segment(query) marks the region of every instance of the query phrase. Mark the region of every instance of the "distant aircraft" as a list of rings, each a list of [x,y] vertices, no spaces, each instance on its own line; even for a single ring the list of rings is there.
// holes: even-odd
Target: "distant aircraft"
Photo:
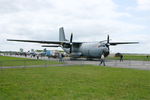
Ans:
[[[32,56],[37,56],[35,55],[44,56],[53,56],[53,52],[50,50],[46,50],[46,49],[42,51],[40,51],[36,52],[38,51],[28,52],[28,54],[30,54]]]
[[[23,40],[11,39],[7,39],[7,41],[11,41],[26,42],[38,43],[45,44],[55,44],[53,45],[41,45],[44,47],[60,47],[67,53],[71,55],[71,57],[76,58],[82,57],[91,58],[101,58],[101,57],[103,54],[105,58],[106,57],[109,55],[110,51],[110,50],[109,46],[112,45],[114,46],[120,44],[136,44],[139,42],[110,42],[109,35],[107,36],[107,40],[96,42],[73,42],[73,34],[71,33],[70,41],[65,38],[65,35],[63,27],[62,26],[59,30],[59,41],[45,41],[29,40]]]

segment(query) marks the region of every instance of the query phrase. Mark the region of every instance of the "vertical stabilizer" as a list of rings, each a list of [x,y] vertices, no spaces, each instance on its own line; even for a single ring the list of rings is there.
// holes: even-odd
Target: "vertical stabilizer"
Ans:
[[[65,35],[63,27],[62,26],[59,30],[59,41],[67,41],[67,38],[66,40]]]

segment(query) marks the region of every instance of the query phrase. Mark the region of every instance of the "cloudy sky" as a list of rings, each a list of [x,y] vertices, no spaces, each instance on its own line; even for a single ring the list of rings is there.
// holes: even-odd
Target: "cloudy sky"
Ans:
[[[45,40],[58,40],[58,31],[59,27],[64,27],[67,38],[70,38],[70,33],[72,32],[74,33],[74,37],[73,41],[98,41],[105,40],[108,34],[110,35],[111,41],[137,41],[141,44],[131,45],[119,45],[111,48],[111,52],[142,53],[150,53],[150,0],[0,0],[0,50],[19,50],[21,47],[25,50],[29,50],[33,48],[36,49],[43,49],[40,44],[27,43],[11,42],[6,41],[6,39],[22,39]]]

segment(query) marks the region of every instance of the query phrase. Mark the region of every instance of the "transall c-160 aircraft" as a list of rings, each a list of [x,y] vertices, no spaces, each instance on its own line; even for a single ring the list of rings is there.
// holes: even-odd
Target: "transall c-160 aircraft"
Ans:
[[[73,34],[71,34],[70,40],[67,40],[65,37],[65,35],[63,27],[62,26],[59,30],[59,41],[47,41],[31,40],[25,40],[11,39],[7,39],[7,41],[11,41],[24,42],[41,43],[42,44],[55,44],[53,45],[42,45],[42,47],[61,47],[66,53],[70,54],[72,58],[86,57],[87,58],[101,58],[101,57],[103,54],[105,58],[106,57],[109,55],[110,51],[109,45],[110,46],[114,46],[120,44],[136,44],[139,42],[110,42],[109,35],[107,36],[107,40],[96,42],[73,42]]]

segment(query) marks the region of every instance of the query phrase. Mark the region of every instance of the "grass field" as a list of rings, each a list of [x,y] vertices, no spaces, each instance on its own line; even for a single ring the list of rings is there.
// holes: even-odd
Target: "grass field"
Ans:
[[[14,57],[4,56],[0,56],[0,61],[13,60],[24,60],[28,58],[24,58]]]
[[[148,58],[144,55],[139,55],[129,54],[125,54],[124,56],[124,60],[133,60],[146,61],[150,61],[150,57],[147,59]],[[110,57],[109,55],[108,59],[119,60],[121,58],[117,57]]]
[[[95,66],[86,65],[84,66],[75,66],[55,67],[35,68],[13,69],[1,69],[0,72],[0,100],[150,100],[150,71],[142,70],[114,68]]]
[[[58,62],[57,61],[53,61],[39,60],[34,59],[22,58],[12,57],[4,56],[0,56],[0,66],[20,66],[33,65],[37,65],[52,64],[62,64]]]

